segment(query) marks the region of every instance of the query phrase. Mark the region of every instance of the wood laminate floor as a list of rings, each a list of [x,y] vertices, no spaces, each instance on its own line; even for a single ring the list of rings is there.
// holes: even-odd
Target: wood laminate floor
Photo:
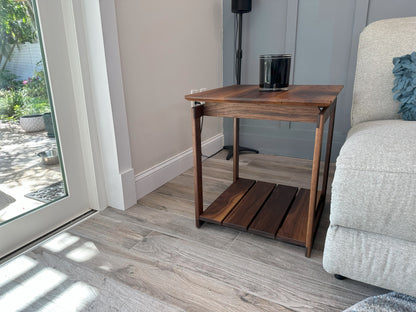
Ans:
[[[320,224],[311,258],[304,258],[305,248],[206,223],[199,230],[194,226],[193,177],[191,169],[138,201],[137,205],[124,212],[109,208],[78,225],[62,233],[31,251],[0,267],[0,311],[246,311],[340,311],[366,297],[387,292],[385,290],[350,280],[339,281],[322,269],[322,254],[329,213],[328,199]],[[240,176],[265,181],[309,188],[311,161],[274,156],[246,154],[240,157]],[[232,161],[225,161],[225,152],[203,162],[204,204],[208,205],[232,182]]]

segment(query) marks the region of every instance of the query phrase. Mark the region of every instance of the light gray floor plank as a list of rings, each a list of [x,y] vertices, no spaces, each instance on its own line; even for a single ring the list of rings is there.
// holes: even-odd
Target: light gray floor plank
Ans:
[[[330,200],[330,187],[328,191],[327,201],[317,233],[311,258],[304,258],[305,249],[297,246],[215,225],[205,224],[199,229],[195,228],[194,213],[193,170],[189,170],[138,201],[137,205],[125,211],[107,209],[0,268],[0,301],[24,311],[216,311],[340,311],[369,296],[385,293],[385,290],[350,280],[339,281],[322,269],[322,256],[326,232],[329,222]],[[311,161],[267,155],[243,154],[240,158],[240,171],[242,177],[309,188]],[[232,183],[232,161],[225,161],[225,151],[203,162],[204,204],[205,208]],[[15,302],[19,297],[28,298],[28,302]],[[330,181],[334,170],[331,166]]]
[[[77,304],[77,308],[69,309],[72,311],[100,311],[99,307],[106,307],[104,311],[118,310],[123,311],[122,307],[128,304],[137,304],[137,311],[180,311],[180,309],[149,295],[117,278],[121,273],[125,278],[129,273],[129,266],[125,265],[129,257],[123,252],[124,248],[120,246],[115,246],[112,248],[108,248],[93,239],[87,239],[79,237],[78,243],[63,251],[56,252],[52,252],[48,249],[40,247],[33,251],[27,254],[42,266],[52,268],[68,278],[52,291],[43,296],[58,304],[63,305],[69,300],[68,306],[72,299],[73,304]],[[79,297],[75,294],[82,289],[83,305],[79,305]],[[117,257],[117,261],[113,261],[114,257]],[[138,261],[136,265],[140,265]],[[126,276],[122,273],[125,272]]]
[[[161,212],[167,212],[171,213],[176,214],[190,218],[194,218],[194,201],[181,199],[173,196],[167,195],[157,192],[153,192],[138,201],[138,206],[145,206],[157,210]]]
[[[87,222],[82,223],[72,229],[71,228],[71,233],[84,236],[84,237],[93,238],[109,245],[120,245],[126,248],[130,248],[149,234],[153,230],[137,227],[134,223],[128,222],[115,218],[110,218],[101,213],[92,218]],[[113,233],[113,236],[108,234]]]
[[[87,282],[100,292],[103,290],[108,293],[112,292],[109,298],[113,300],[119,298],[122,292],[126,304],[132,305],[127,298],[134,298],[138,301],[140,293],[143,300],[137,306],[137,311],[173,311],[167,307],[177,307],[186,311],[289,311],[278,304],[260,298],[251,294],[226,285],[214,279],[197,272],[183,268],[170,261],[153,257],[149,257],[147,253],[131,252],[119,246],[108,246],[94,240],[81,239],[82,244],[93,244],[98,251],[94,256],[83,262],[81,270],[76,260],[68,259],[65,253],[52,253],[47,250],[37,250],[33,252],[37,261],[51,265],[59,264],[60,272],[78,280]]]
[[[138,205],[129,209],[125,212],[121,212],[111,208],[107,209],[102,214],[111,218],[116,218],[126,223],[132,222],[139,226],[166,234],[167,235],[178,237],[187,240],[197,240],[209,246],[220,248],[228,248],[234,240],[239,234],[239,232],[230,228],[220,227],[210,224],[204,224],[203,228],[197,229],[195,226],[195,222],[193,218],[188,218],[179,215],[166,212],[162,214],[157,210],[144,206],[138,206]]]
[[[191,270],[220,281],[230,287],[235,287],[242,291],[273,302],[279,303],[290,309],[298,311],[339,311],[355,302],[361,300],[362,294],[358,292],[351,292],[345,297],[345,288],[336,283],[332,283],[333,276],[324,273],[320,266],[317,270],[317,265],[310,265],[309,261],[304,259],[303,252],[296,255],[286,255],[280,263],[276,261],[273,265],[268,265],[252,259],[247,255],[215,249],[194,242],[186,241],[156,233],[152,233],[146,240],[132,247],[141,255],[146,254],[150,257],[157,256],[158,260],[174,264],[184,269]],[[308,262],[310,267],[303,268]],[[310,271],[318,274],[313,275]]]

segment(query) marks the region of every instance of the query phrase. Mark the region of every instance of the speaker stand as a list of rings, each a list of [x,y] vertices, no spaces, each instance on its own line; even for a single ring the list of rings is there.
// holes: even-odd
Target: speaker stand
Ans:
[[[222,148],[228,151],[227,157],[226,155],[226,160],[230,160],[233,156],[233,146],[231,145],[227,145]],[[239,146],[239,154],[241,154],[243,152],[252,152],[258,154],[259,152],[259,151],[254,149],[245,147]]]
[[[238,19],[239,18],[237,30],[238,34],[238,47],[236,53],[236,75],[237,85],[241,85],[241,70],[242,48],[242,19],[243,13],[239,11],[238,15]],[[224,146],[224,148],[222,149],[228,150],[228,155],[227,153],[226,160],[232,159],[233,155],[233,146]],[[259,153],[259,151],[254,149],[245,147],[239,146],[239,154],[242,152],[253,152],[257,154]]]

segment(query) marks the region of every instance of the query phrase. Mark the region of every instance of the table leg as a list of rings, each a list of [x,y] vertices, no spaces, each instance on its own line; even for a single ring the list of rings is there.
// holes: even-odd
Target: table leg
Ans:
[[[203,212],[203,200],[202,177],[201,144],[201,128],[200,121],[203,111],[203,106],[197,106],[192,108],[192,112],[193,116],[192,121],[193,148],[194,174],[194,185],[195,207],[195,215],[196,227],[198,228],[203,224],[200,220],[200,216]]]
[[[316,203],[317,199],[317,194],[319,178],[320,162],[322,142],[324,126],[324,115],[322,111],[318,117],[316,129],[314,150],[312,171],[311,184],[309,203],[308,212],[308,217],[306,239],[306,257],[310,257],[312,248],[313,234],[314,220]]]
[[[333,136],[334,125],[336,109],[336,99],[330,108],[332,109],[330,114],[330,118],[328,130],[327,143],[324,170],[323,178],[322,193],[323,199],[325,202],[326,196],[327,186],[329,170],[331,155],[332,144]]]
[[[233,149],[233,182],[236,182],[239,177],[239,118],[234,118],[234,128]]]

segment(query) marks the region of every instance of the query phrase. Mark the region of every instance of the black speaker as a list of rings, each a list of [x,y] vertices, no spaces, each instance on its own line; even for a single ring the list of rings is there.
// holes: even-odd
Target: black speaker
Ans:
[[[252,7],[252,0],[232,0],[232,13],[247,13],[251,11]]]

